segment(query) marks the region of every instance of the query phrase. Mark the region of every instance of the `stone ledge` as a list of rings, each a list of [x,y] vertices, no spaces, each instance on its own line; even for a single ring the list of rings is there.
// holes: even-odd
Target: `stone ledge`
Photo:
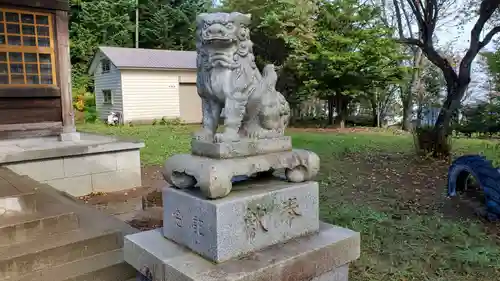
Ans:
[[[4,166],[21,175],[27,175],[38,181],[47,183],[58,190],[64,191],[74,196],[81,196],[86,195],[92,192],[109,192],[133,188],[141,185],[141,175],[140,152],[137,148],[136,150],[116,151],[104,153],[47,159],[29,161],[6,164]]]
[[[292,150],[292,142],[291,137],[283,136],[284,137],[265,139],[242,139],[241,141],[228,143],[214,143],[202,141],[194,139],[191,140],[191,151],[193,155],[201,156],[219,159],[225,159],[249,156],[260,155],[277,152],[288,151]]]
[[[171,157],[166,161],[162,173],[166,181],[175,187],[183,189],[196,186],[200,188],[205,196],[212,199],[221,198],[227,196],[231,191],[233,178],[243,176],[251,177],[260,173],[284,169],[286,179],[292,182],[302,182],[310,180],[318,173],[320,162],[318,155],[311,151],[300,149],[294,149],[290,151],[279,152],[262,155],[257,155],[243,158],[221,159],[217,159],[187,154],[178,154]]]
[[[82,133],[79,141],[59,141],[57,137],[32,138],[26,139],[17,139],[0,141],[0,164],[47,159],[75,156],[132,150],[137,150],[144,147],[144,143],[139,141],[132,141],[119,138]]]
[[[289,241],[285,243],[272,246],[243,258],[231,260],[220,264],[214,264],[183,247],[163,237],[161,229],[153,230],[125,236],[124,247],[124,253],[125,261],[141,272],[150,272],[152,281],[168,280],[185,281],[250,281],[257,280],[261,281],[316,280],[326,280],[324,276],[333,275],[344,266],[360,257],[360,234],[347,229],[327,224],[321,223],[319,233]],[[343,276],[347,273],[344,270]],[[347,279],[338,279],[342,281]]]

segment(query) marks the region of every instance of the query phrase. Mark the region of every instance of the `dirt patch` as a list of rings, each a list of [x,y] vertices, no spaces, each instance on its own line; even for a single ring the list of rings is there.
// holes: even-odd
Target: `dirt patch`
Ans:
[[[375,154],[352,154],[348,155],[336,164],[339,170],[337,174],[344,184],[339,186],[343,189],[348,189],[341,192],[342,197],[335,199],[335,194],[326,195],[333,201],[338,200],[348,201],[359,204],[366,204],[378,210],[387,211],[393,214],[394,219],[399,219],[408,214],[431,215],[439,214],[446,218],[461,220],[468,220],[482,224],[487,232],[500,238],[500,226],[496,223],[485,220],[481,208],[485,204],[464,196],[452,198],[447,197],[447,177],[449,162],[420,158],[410,154]]]
[[[461,220],[466,219],[480,223],[485,226],[487,232],[500,238],[500,225],[489,222],[478,216],[477,203],[473,204],[465,197],[450,198],[446,196],[447,176],[449,163],[444,161],[437,161],[415,157],[414,155],[401,153],[366,153],[362,154],[352,153],[344,156],[342,160],[335,160],[326,167],[322,167],[321,175],[317,178],[322,182],[322,201],[331,204],[337,202],[351,202],[357,204],[365,204],[377,210],[386,211],[393,214],[394,219],[400,219],[409,214],[431,215],[440,214],[444,217]],[[100,194],[95,194],[83,199],[89,203],[97,206],[118,204],[115,202],[125,202],[139,199],[142,203],[142,209],[147,210],[162,207],[161,188],[165,186],[165,182],[161,173],[161,166],[147,166],[142,169],[142,179],[144,186],[136,189],[116,193]],[[139,214],[136,209],[134,214],[127,217],[130,225],[141,230],[147,230],[161,227],[162,223],[161,212]]]
[[[163,207],[153,207],[148,209],[147,209],[137,213],[133,218],[126,222],[133,227],[142,231],[149,230],[162,227],[163,225]]]
[[[159,190],[164,187],[166,183],[161,172],[162,168],[162,166],[158,165],[147,165],[149,166],[142,167],[141,171],[142,173],[142,182],[143,186],[149,187],[154,189]]]
[[[84,201],[89,204],[95,205],[112,203],[119,202],[125,202],[135,198],[141,198],[150,194],[156,191],[160,191],[165,184],[165,182],[161,174],[160,170],[161,166],[149,166],[141,168],[142,176],[142,187],[139,187],[121,191],[115,192],[104,193],[104,192],[93,193],[86,196],[79,197],[79,199]]]
[[[152,215],[143,209],[153,209],[158,206],[162,206],[161,193],[161,188],[166,184],[160,172],[160,166],[149,166],[142,168],[142,180],[143,186],[127,190],[105,193],[93,193],[86,196],[78,197],[87,204],[92,205],[96,208],[109,214],[114,215],[123,220],[128,222],[133,226],[144,230],[140,222],[142,220],[151,220],[149,229],[158,227],[158,222],[153,222],[153,220],[162,220],[157,211]]]
[[[128,224],[134,228],[135,228],[141,231],[145,231],[163,227],[163,221],[162,219],[152,218],[143,218],[141,219],[134,219],[127,221]]]

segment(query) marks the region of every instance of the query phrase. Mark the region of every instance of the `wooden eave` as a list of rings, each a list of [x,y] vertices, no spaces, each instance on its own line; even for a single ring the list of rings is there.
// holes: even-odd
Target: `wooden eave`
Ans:
[[[0,0],[0,5],[4,5],[15,6],[22,8],[22,7],[27,8],[34,8],[50,10],[56,10],[69,11],[69,0]]]

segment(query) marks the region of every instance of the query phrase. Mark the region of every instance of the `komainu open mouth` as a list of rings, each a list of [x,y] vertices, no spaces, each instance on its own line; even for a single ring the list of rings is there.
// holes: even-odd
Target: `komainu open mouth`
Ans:
[[[236,39],[231,37],[215,36],[207,36],[203,38],[204,44],[230,44],[237,41],[236,40]]]

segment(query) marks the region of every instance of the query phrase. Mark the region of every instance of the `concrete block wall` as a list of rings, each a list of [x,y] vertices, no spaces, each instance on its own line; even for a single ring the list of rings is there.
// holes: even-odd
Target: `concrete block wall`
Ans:
[[[59,190],[64,191],[74,196],[81,196],[89,194],[93,192],[110,192],[123,190],[141,186],[141,176],[140,153],[139,149],[133,150],[117,151],[86,155],[64,157],[7,164],[4,166],[21,175],[27,175],[40,182],[46,183]]]

